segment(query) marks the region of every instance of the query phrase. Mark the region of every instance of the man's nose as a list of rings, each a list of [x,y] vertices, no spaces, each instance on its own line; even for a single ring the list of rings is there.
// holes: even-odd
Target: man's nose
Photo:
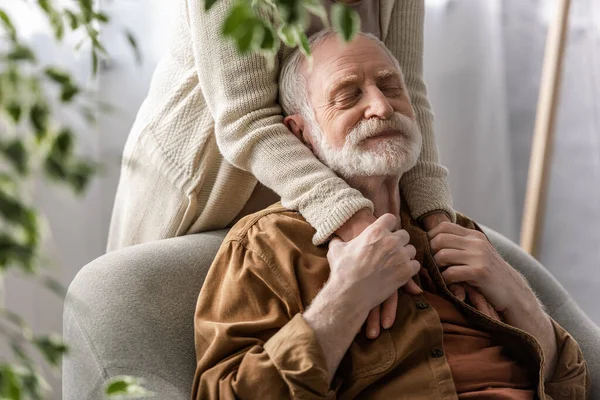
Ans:
[[[375,117],[383,119],[387,119],[393,115],[394,110],[387,97],[377,88],[373,88],[368,92],[367,99],[367,106],[365,112],[365,118],[367,119]]]

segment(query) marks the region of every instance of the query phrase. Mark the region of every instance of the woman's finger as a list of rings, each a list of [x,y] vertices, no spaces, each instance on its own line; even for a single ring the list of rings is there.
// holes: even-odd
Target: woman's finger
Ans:
[[[384,329],[388,329],[394,324],[397,310],[398,298],[398,292],[396,291],[382,304],[381,311],[381,325]]]

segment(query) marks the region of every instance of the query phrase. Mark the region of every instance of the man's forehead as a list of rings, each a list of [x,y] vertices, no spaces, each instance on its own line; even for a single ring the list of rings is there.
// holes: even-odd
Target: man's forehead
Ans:
[[[342,42],[339,38],[335,37],[330,38],[317,47],[313,54],[313,64],[310,72],[305,67],[305,69],[312,77],[322,81],[326,80],[328,81],[340,79],[349,80],[364,76],[364,74],[375,75],[376,78],[386,78],[396,76],[400,76],[400,71],[398,71],[396,65],[387,52],[377,43],[371,39],[361,36],[358,38],[347,44]]]

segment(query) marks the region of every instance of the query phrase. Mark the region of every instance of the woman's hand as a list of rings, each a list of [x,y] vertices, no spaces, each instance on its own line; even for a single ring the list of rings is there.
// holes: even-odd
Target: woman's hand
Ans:
[[[366,324],[366,331],[367,337],[374,339],[378,337],[380,333],[380,328],[388,329],[392,326],[395,320],[397,308],[398,295],[395,291],[383,304],[372,309],[368,316]],[[335,233],[345,242],[349,242],[358,236],[369,226],[378,219],[366,208],[358,212],[339,229]],[[403,286],[403,290],[410,294],[417,295],[423,292],[416,283],[411,279]]]

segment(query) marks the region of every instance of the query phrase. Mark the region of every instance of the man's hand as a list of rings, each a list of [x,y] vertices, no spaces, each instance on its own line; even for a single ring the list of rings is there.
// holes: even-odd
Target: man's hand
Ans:
[[[493,306],[496,311],[504,313],[520,301],[519,296],[526,297],[531,296],[531,290],[523,277],[502,259],[487,239],[484,234],[478,231],[465,228],[456,224],[444,222],[429,233],[435,262],[441,267],[449,267],[441,274],[447,284],[465,282],[478,289]]]
[[[484,296],[476,289],[465,283],[455,283],[453,284],[448,284],[448,288],[453,294],[457,298],[461,301],[468,299],[473,306],[479,311],[496,320],[500,320],[500,317]],[[434,255],[441,250],[444,244],[441,237],[435,240],[432,240],[442,231],[434,229],[443,222],[450,223],[450,219],[445,212],[437,212],[427,215],[422,221],[424,228],[428,231],[428,235],[431,241],[431,249]]]
[[[442,274],[446,283],[454,283],[465,282],[479,290],[497,311],[502,313],[507,323],[527,332],[536,338],[541,345],[546,360],[544,373],[546,380],[550,378],[555,366],[557,350],[553,327],[548,316],[524,277],[501,258],[493,246],[481,232],[465,228],[455,224],[444,222],[434,229],[431,234],[440,249],[433,258],[440,267],[448,267]]]
[[[339,363],[366,319],[369,311],[389,297],[420,271],[420,263],[415,260],[416,250],[409,242],[409,234],[404,230],[396,230],[397,218],[391,214],[385,214],[368,227],[356,238],[346,243],[336,238],[329,245],[328,259],[331,271],[329,279],[302,316],[315,333],[327,362],[329,372],[332,377]]]
[[[372,339],[378,338],[380,331],[380,326],[386,329],[390,328],[394,323],[396,315],[398,298],[398,293],[394,292],[381,306],[379,305],[372,309],[367,319],[366,328],[367,336]],[[358,212],[339,229],[336,231],[336,235],[340,237],[344,242],[348,242],[354,239],[358,236],[369,226],[377,220],[370,211],[364,209]],[[422,291],[411,278],[403,288],[406,292],[413,295],[419,295]],[[442,214],[447,218],[446,214]]]
[[[410,238],[408,232],[404,230],[396,230],[398,222],[396,217],[391,214],[385,214],[368,227],[356,238],[348,242],[344,242],[334,238],[330,244],[327,256],[331,270],[330,281],[342,284],[355,300],[361,304],[365,304],[372,308],[380,304],[418,273],[420,266],[419,262],[415,260],[416,250],[409,242]]]

